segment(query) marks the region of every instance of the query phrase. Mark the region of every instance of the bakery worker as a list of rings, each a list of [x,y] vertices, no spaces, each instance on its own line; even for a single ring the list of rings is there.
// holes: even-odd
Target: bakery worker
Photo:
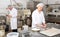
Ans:
[[[37,7],[36,5],[37,9],[33,11],[32,16],[32,28],[45,28],[46,27],[44,15],[42,9],[43,11],[44,4],[43,3],[39,3],[38,5],[37,3]]]
[[[13,32],[17,32],[17,10],[11,5],[9,5],[8,8],[9,13],[8,16],[10,19],[10,25],[11,29]]]

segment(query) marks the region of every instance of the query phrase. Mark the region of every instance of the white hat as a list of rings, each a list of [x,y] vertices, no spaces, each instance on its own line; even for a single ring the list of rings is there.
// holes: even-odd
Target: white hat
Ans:
[[[39,3],[39,5],[38,3],[36,7],[41,6],[43,7],[45,5],[43,3]]]

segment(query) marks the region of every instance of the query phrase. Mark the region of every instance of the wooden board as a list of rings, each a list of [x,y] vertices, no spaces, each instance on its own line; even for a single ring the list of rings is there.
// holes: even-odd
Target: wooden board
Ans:
[[[48,36],[52,36],[60,34],[60,29],[53,28],[43,31],[40,32],[40,33]]]

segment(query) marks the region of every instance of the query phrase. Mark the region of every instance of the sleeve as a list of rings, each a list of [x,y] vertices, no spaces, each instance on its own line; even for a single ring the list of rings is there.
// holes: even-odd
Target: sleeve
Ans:
[[[45,20],[44,13],[42,13],[42,20],[43,18],[42,23],[45,23]]]
[[[32,15],[32,22],[34,25],[37,24],[37,18],[36,13],[33,12]]]
[[[7,13],[8,11],[8,16],[10,14],[10,10],[8,8]]]
[[[10,15],[12,15],[10,10],[8,10],[8,15],[12,16]]]

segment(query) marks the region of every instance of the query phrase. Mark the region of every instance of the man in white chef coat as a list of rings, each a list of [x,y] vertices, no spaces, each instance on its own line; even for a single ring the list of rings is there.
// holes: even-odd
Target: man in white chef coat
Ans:
[[[9,5],[8,8],[9,13],[7,17],[9,17],[10,21],[10,25],[11,29],[13,32],[17,32],[17,11],[13,6]]]
[[[46,27],[44,15],[42,9],[43,11],[44,4],[43,3],[39,3],[38,5],[37,3],[37,7],[36,5],[37,9],[33,11],[32,16],[32,28],[45,28]]]

